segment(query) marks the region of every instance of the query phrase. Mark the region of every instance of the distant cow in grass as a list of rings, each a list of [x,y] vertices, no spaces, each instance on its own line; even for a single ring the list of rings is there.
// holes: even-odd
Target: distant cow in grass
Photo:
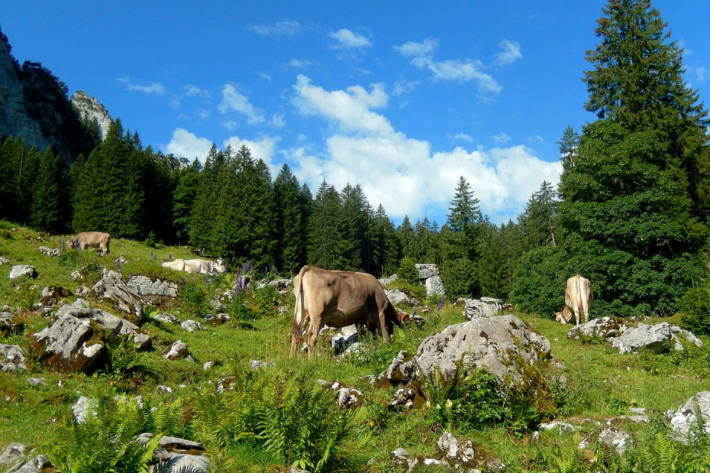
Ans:
[[[199,274],[211,274],[222,273],[226,271],[226,267],[222,260],[218,259],[213,261],[198,259],[182,260],[184,259],[175,259],[175,260],[163,263],[162,266],[173,270],[182,271]]]
[[[591,301],[592,295],[591,285],[589,280],[578,274],[567,280],[565,294],[565,306],[574,312],[576,325],[583,323],[588,321],[589,306]]]
[[[566,305],[562,310],[561,312],[556,312],[555,315],[555,320],[560,323],[565,324],[569,323],[571,320],[573,315],[569,308]]]
[[[307,337],[309,359],[313,354],[317,337],[324,324],[333,327],[342,327],[354,324],[366,325],[370,328],[379,329],[385,341],[389,340],[389,331],[394,323],[401,326],[409,314],[399,313],[389,301],[382,287],[375,277],[369,274],[349,271],[332,271],[310,266],[304,266],[294,280],[294,294],[296,298],[293,318],[291,356],[296,354],[297,346],[301,342],[303,329],[308,321],[310,321]]]
[[[92,231],[82,232],[78,234],[74,238],[69,241],[69,246],[76,249],[77,248],[83,251],[87,247],[98,247],[105,254],[109,254],[109,246],[111,237],[108,233]]]

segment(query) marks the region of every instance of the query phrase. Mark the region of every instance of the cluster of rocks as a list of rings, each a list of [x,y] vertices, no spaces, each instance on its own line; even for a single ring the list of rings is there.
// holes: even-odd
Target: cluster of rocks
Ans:
[[[585,338],[600,339],[610,344],[622,354],[631,353],[637,353],[641,348],[658,353],[666,352],[670,350],[683,351],[683,340],[696,346],[701,347],[703,342],[691,332],[666,322],[653,325],[640,323],[635,327],[628,326],[624,321],[609,317],[602,317],[574,327],[568,332],[567,337],[580,340]]]
[[[74,303],[65,305],[58,309],[54,321],[46,328],[32,335],[33,339],[33,344],[40,354],[40,359],[53,369],[60,371],[68,371],[91,370],[106,355],[104,340],[114,337],[123,337],[132,341],[137,349],[146,349],[150,347],[151,341],[149,336],[139,331],[139,327],[131,322],[100,309],[90,307],[87,301],[78,298]]]
[[[157,279],[153,281],[150,278],[140,275],[130,277],[125,284],[131,289],[133,293],[147,301],[155,304],[159,304],[169,299],[175,299],[178,295],[177,284]]]
[[[410,473],[420,466],[442,466],[452,468],[459,472],[504,471],[505,466],[498,457],[475,446],[472,441],[459,439],[449,432],[444,432],[437,441],[437,453],[432,457],[421,456],[411,457],[408,451],[402,447],[393,451],[392,455],[395,461],[407,467]]]
[[[0,344],[0,371],[9,372],[14,372],[23,371],[26,369],[25,358],[25,352],[21,347],[14,345]]]
[[[40,253],[41,253],[46,256],[53,257],[57,257],[61,254],[61,249],[57,248],[51,248],[44,246],[40,246],[38,249]]]
[[[255,284],[256,289],[262,289],[266,287],[273,287],[277,289],[281,293],[287,292],[292,284],[292,279],[281,278],[279,279],[267,280],[263,280],[259,281]]]
[[[445,289],[439,273],[438,265],[432,264],[414,264],[419,273],[418,276],[420,281],[426,288],[427,297],[432,296],[445,296]]]
[[[486,318],[500,314],[503,310],[503,301],[499,299],[487,297],[481,297],[480,299],[460,298],[456,301],[456,305],[464,305],[463,315],[466,319],[471,320],[479,318]]]
[[[359,407],[363,404],[364,397],[362,392],[355,388],[345,386],[337,381],[330,383],[322,379],[316,380],[320,385],[328,388],[335,393],[337,403],[339,407],[346,409],[355,409]]]
[[[710,434],[710,391],[700,391],[690,398],[676,410],[670,410],[665,413],[666,418],[670,424],[675,438],[684,443],[689,442],[693,437],[699,426],[702,425],[702,429],[706,434]],[[700,414],[700,420],[696,415]]]

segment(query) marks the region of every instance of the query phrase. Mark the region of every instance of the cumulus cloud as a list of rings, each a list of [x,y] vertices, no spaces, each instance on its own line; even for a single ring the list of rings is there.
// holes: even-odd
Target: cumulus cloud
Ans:
[[[460,132],[450,136],[451,140],[456,140],[465,141],[471,143],[474,141],[472,137],[468,134],[466,133]]]
[[[287,66],[296,69],[302,69],[307,67],[313,64],[313,62],[308,60],[301,60],[296,58],[292,58],[287,64]]]
[[[501,51],[496,55],[495,62],[496,65],[501,66],[511,64],[518,60],[523,58],[521,51],[521,48],[519,43],[508,39],[504,39],[500,44]]]
[[[189,97],[198,97],[204,99],[211,97],[209,91],[200,88],[192,84],[188,84],[184,86],[185,95]]]
[[[144,93],[148,95],[164,95],[166,92],[166,88],[162,83],[158,82],[151,82],[144,85],[133,83],[128,76],[125,76],[115,79],[120,83],[124,84],[126,90],[139,92]]]
[[[270,122],[272,126],[279,128],[283,127],[285,124],[285,115],[282,113],[278,114],[274,114],[272,117]]]
[[[259,75],[259,76],[265,80],[270,81],[272,81],[272,76],[264,72],[260,72]]]
[[[290,38],[293,37],[302,31],[302,27],[298,21],[283,19],[273,24],[263,25],[250,25],[249,29],[255,33],[264,36],[277,38],[282,37],[286,37]]]
[[[222,100],[218,107],[220,113],[225,114],[229,112],[236,112],[246,116],[250,124],[262,123],[266,120],[265,115],[263,110],[254,107],[246,96],[238,92],[233,84],[225,84],[222,90]]]
[[[419,86],[421,82],[417,81],[398,80],[394,82],[393,91],[393,95],[398,96],[404,95],[408,94],[412,92]]]
[[[204,163],[206,157],[213,143],[208,138],[200,138],[183,128],[178,128],[174,130],[171,140],[166,146],[166,152],[181,157],[185,157],[191,160],[196,158]]]
[[[387,100],[385,90],[372,85],[369,92],[361,86],[329,91],[312,83],[307,77],[300,75],[294,88],[295,94],[294,103],[301,114],[318,116],[335,124],[337,131],[327,139],[325,148],[320,155],[311,153],[302,147],[286,151],[287,158],[294,163],[295,174],[315,189],[323,179],[339,188],[349,183],[359,183],[372,205],[382,204],[391,216],[400,217],[407,215],[417,218],[423,216],[425,208],[436,206],[445,209],[452,196],[457,179],[462,175],[470,182],[485,212],[516,214],[544,179],[556,184],[561,170],[560,162],[546,162],[535,156],[531,150],[523,146],[469,151],[457,146],[452,151],[434,151],[427,141],[411,138],[393,128],[388,119],[371,109],[386,106]]]
[[[394,49],[404,56],[409,57],[431,56],[438,45],[438,41],[432,38],[428,38],[420,42],[411,41],[394,47]]]
[[[328,36],[336,42],[331,47],[334,49],[359,49],[373,46],[371,42],[368,38],[361,34],[357,33],[345,28],[338,29],[340,30],[330,32]]]
[[[432,56],[439,42],[434,39],[426,39],[420,42],[411,41],[394,47],[402,56],[411,58],[411,64],[419,69],[428,70],[433,80],[465,82],[474,81],[478,86],[480,91],[486,94],[497,94],[501,92],[502,86],[489,74],[484,72],[485,68],[482,62],[476,59],[463,59],[437,60]]]
[[[507,134],[504,131],[500,133],[493,136],[493,139],[495,143],[500,145],[508,143],[511,139],[511,137]]]
[[[272,163],[272,158],[274,154],[276,144],[278,140],[277,138],[265,136],[258,140],[257,141],[239,138],[238,136],[232,136],[223,141],[223,147],[231,146],[235,152],[244,145],[250,149],[252,157],[256,159],[261,159],[271,167],[273,173],[274,166]]]

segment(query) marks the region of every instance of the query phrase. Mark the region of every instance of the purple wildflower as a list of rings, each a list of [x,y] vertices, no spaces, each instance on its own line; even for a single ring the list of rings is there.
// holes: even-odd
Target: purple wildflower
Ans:
[[[185,284],[185,278],[183,278],[185,277],[181,278],[180,283],[181,286],[184,286]]]
[[[173,256],[172,253],[169,253],[168,258],[169,261],[172,261],[173,260]]]
[[[441,300],[437,306],[437,311],[441,310],[441,309],[443,305],[445,300],[445,295]]]
[[[115,262],[117,271],[120,271],[121,269],[121,263],[120,258],[116,259]]]

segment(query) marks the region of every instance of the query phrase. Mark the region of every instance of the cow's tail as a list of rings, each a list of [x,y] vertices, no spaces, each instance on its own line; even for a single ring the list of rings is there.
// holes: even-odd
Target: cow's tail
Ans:
[[[294,307],[294,311],[292,323],[292,346],[291,355],[294,356],[295,352],[296,344],[302,340],[302,332],[306,317],[305,302],[303,288],[303,277],[308,270],[308,266],[304,266],[299,272],[297,277],[298,279],[298,287],[296,293],[296,298]]]

